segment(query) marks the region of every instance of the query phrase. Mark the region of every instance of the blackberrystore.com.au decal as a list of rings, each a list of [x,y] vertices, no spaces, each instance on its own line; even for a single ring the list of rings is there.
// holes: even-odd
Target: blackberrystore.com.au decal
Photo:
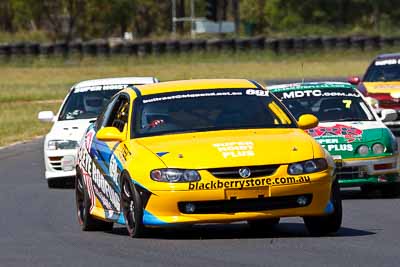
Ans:
[[[257,186],[267,186],[282,185],[295,184],[310,183],[310,176],[299,176],[295,177],[289,176],[290,177],[266,178],[257,178],[259,179],[254,178],[243,180],[235,180],[223,181],[221,180],[204,183],[200,182],[192,182],[188,184],[188,190],[203,190],[226,189],[238,189],[249,188]]]

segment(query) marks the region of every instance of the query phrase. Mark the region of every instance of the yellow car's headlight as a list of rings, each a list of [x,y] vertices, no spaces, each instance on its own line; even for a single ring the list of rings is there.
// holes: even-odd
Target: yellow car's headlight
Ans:
[[[295,175],[304,174],[316,172],[324,170],[328,168],[328,164],[326,160],[327,159],[321,158],[319,159],[315,159],[294,163],[290,164],[288,167],[288,173],[292,175]]]
[[[173,183],[180,182],[192,182],[199,181],[201,178],[199,174],[196,170],[177,169],[173,169],[167,168],[165,169],[160,169],[152,170],[150,174],[151,179],[155,181],[162,182],[169,182]]]

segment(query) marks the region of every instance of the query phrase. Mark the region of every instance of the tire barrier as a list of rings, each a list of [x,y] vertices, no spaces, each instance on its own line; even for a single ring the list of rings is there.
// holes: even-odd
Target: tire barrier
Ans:
[[[83,52],[83,46],[81,42],[73,42],[69,44],[68,43],[69,51],[73,54],[82,54]]]
[[[26,52],[28,55],[32,55],[36,56],[40,54],[40,44],[38,43],[27,43],[26,46]]]
[[[336,48],[343,49],[349,49],[350,47],[351,42],[350,41],[350,37],[338,37],[336,40]]]
[[[222,39],[220,43],[221,47],[221,50],[231,52],[236,50],[236,48],[235,39],[223,39],[223,41]]]
[[[307,37],[285,38],[268,38],[261,36],[249,38],[204,39],[184,40],[164,40],[136,42],[124,41],[119,41],[111,44],[106,40],[96,40],[85,42],[72,42],[68,43],[64,42],[46,43],[21,42],[9,44],[0,44],[0,56],[5,57],[10,57],[14,56],[18,57],[27,55],[34,56],[44,56],[59,55],[66,56],[77,54],[81,56],[97,56],[122,55],[143,56],[152,54],[157,55],[168,53],[172,54],[209,51],[228,52],[255,50],[268,50],[276,54],[284,53],[323,50],[342,49],[372,50],[387,47],[400,46],[400,37],[362,36],[349,36],[333,37],[321,36]]]
[[[137,54],[140,56],[144,56],[150,54],[151,54],[152,50],[152,42],[146,41],[148,42],[144,42],[138,43]]]
[[[162,41],[160,42],[152,42],[152,50],[155,55],[161,54],[165,53],[166,49],[166,42],[162,42]]]
[[[183,40],[181,41],[180,42],[180,52],[184,53],[187,52],[191,52],[193,48],[193,42],[190,40]]]
[[[248,50],[250,47],[250,39],[237,39],[235,40],[236,50],[241,51]]]
[[[44,44],[40,45],[40,54],[45,56],[49,56],[54,54],[54,45],[52,44]]]
[[[294,39],[292,38],[286,38],[282,39],[278,39],[278,51],[282,53],[286,53],[294,50]]]
[[[198,40],[193,40],[193,51],[199,52],[204,51],[206,50],[207,46],[207,41],[203,39],[196,39]]]
[[[265,42],[265,47],[269,50],[275,53],[278,53],[279,52],[278,41],[277,39],[266,39]]]
[[[179,42],[175,40],[171,40],[166,42],[166,52],[169,53],[178,53],[180,51],[179,46]]]
[[[219,51],[221,49],[223,40],[219,39],[210,39],[212,40],[207,40],[207,51]]]
[[[69,48],[68,44],[63,42],[58,42],[60,43],[55,43],[54,46],[54,53],[57,55],[61,55],[66,56],[69,52]]]

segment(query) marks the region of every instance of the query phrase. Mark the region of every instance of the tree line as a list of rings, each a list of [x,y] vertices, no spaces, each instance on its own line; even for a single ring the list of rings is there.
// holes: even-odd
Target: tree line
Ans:
[[[172,0],[157,0],[0,0],[0,31],[11,33],[35,31],[44,31],[50,40],[72,41],[78,39],[86,40],[99,38],[120,37],[126,32],[132,32],[135,38],[145,38],[160,39],[169,37],[172,27]],[[227,12],[226,19],[233,20],[233,14],[229,11],[234,1],[238,1],[241,33],[251,35],[300,35],[350,33],[359,32],[364,33],[385,34],[398,33],[397,29],[400,23],[400,0],[387,0],[383,1],[373,0],[216,0],[225,2],[218,8],[226,8]],[[190,12],[190,0],[176,0],[178,16],[188,16]],[[205,17],[207,0],[195,0],[195,7],[196,17]],[[184,35],[189,26],[181,23],[178,27],[179,32]]]

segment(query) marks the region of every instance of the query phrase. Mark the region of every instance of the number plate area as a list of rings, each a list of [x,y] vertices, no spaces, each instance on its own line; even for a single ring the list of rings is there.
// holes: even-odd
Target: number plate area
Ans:
[[[237,189],[225,189],[225,199],[229,200],[240,199],[258,198],[269,197],[270,195],[270,187],[266,186],[266,187],[249,188]]]

